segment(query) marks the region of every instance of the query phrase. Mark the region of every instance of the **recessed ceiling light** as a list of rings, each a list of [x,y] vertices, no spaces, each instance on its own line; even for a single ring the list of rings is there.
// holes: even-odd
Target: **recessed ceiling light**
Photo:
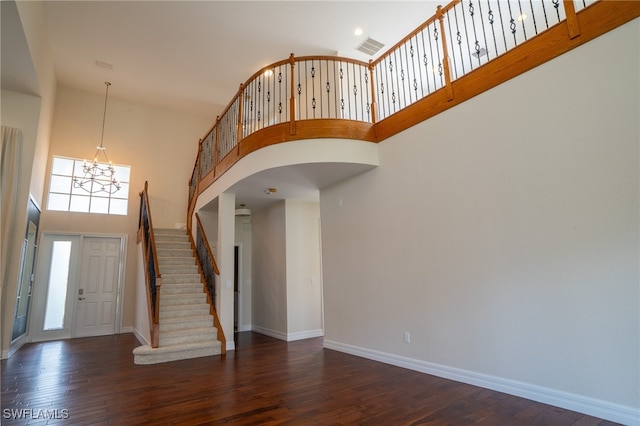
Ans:
[[[523,13],[524,14],[520,14],[517,19],[522,22],[523,21],[526,19],[527,19],[527,15]]]
[[[268,69],[262,74],[267,77],[271,77],[274,73],[272,69]]]
[[[354,35],[359,36],[363,34],[363,30],[359,27],[354,30]]]

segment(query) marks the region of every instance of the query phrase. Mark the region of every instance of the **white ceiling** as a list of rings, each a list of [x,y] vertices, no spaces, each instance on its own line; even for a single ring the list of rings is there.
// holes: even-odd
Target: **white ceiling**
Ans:
[[[106,79],[114,84],[110,90],[111,96],[191,110],[214,117],[227,105],[241,84],[262,67],[286,58],[292,53],[298,56],[313,55],[340,55],[367,61],[371,58],[354,49],[369,36],[391,47],[433,14],[437,3],[422,1],[121,1],[45,1],[47,28],[59,84],[102,93]],[[112,70],[96,66],[96,60],[112,65]],[[354,36],[356,26],[364,29],[361,36]]]
[[[435,13],[438,2],[432,1],[209,1],[44,1],[47,34],[59,84],[98,93],[104,93],[104,81],[111,81],[109,96],[187,111],[212,117],[212,122],[236,93],[240,85],[262,67],[286,58],[293,52],[296,56],[317,55],[338,55],[367,61],[372,58],[357,51],[356,47],[369,36],[385,44],[380,54],[395,44]],[[33,86],[33,76],[23,68],[2,66],[2,88],[17,90]],[[3,64],[18,63],[20,48],[12,49],[13,42],[26,44],[13,35],[10,42],[2,41]],[[95,65],[97,61],[112,65],[111,69]],[[353,35],[356,27],[363,28],[362,36]],[[5,36],[5,16],[3,16],[3,36]]]

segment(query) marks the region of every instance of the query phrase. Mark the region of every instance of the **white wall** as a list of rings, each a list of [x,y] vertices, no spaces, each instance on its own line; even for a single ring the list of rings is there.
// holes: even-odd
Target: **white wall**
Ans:
[[[636,422],[640,405],[639,212],[640,23],[639,19],[380,144],[380,167],[321,192],[326,345],[428,370],[458,372],[461,380],[482,377],[486,384],[511,386],[534,398],[545,395],[558,404],[628,422]],[[411,332],[411,344],[402,343],[404,331]]]
[[[286,341],[287,327],[286,246],[285,202],[281,201],[271,206],[252,213],[252,318],[253,330],[281,339]]]
[[[319,336],[323,334],[322,314],[322,291],[320,253],[320,203],[288,198],[285,202],[286,210],[286,262],[287,320],[288,340],[295,340],[303,338]]]
[[[184,178],[190,175],[198,139],[210,123],[208,118],[119,99],[116,82],[110,87],[104,138],[104,145],[113,163],[131,165],[128,215],[123,216],[47,211],[44,200],[41,227],[42,231],[73,232],[100,232],[106,234],[129,234],[123,301],[123,327],[133,327],[135,323],[137,264],[136,234],[138,225],[139,193],[143,188],[145,180],[149,182],[150,205],[154,227],[174,227],[179,223],[186,222],[186,207],[189,181]],[[56,155],[80,158],[87,158],[93,155],[100,140],[104,102],[104,93],[92,93],[61,86],[58,91],[50,149],[50,157]],[[193,150],[183,146],[193,146]],[[49,175],[50,160],[47,171]]]

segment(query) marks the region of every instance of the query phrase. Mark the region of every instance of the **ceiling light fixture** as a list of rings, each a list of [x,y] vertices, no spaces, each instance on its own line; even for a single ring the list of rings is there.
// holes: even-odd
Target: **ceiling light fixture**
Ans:
[[[105,82],[106,89],[100,145],[97,150],[91,163],[84,159],[82,170],[84,174],[83,178],[77,177],[73,177],[73,187],[82,189],[87,192],[93,194],[101,193],[114,194],[120,189],[120,184],[115,178],[115,170],[113,165],[107,156],[106,149],[103,145],[104,132],[106,116],[108,93],[110,82]],[[106,161],[102,162],[98,161],[100,156],[103,156]]]
[[[245,204],[240,204],[238,209],[237,207],[235,211],[235,216],[251,216],[251,210],[245,206],[247,205]]]
[[[356,28],[354,31],[354,35],[359,36],[363,34],[363,30],[360,28]]]

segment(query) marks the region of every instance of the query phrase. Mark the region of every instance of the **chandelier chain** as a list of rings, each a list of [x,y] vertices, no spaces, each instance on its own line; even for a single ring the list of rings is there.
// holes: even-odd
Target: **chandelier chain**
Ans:
[[[106,89],[103,114],[102,131],[100,139],[100,144],[92,161],[84,161],[82,169],[84,175],[82,178],[78,177],[73,177],[73,184],[75,188],[79,188],[91,194],[96,194],[100,193],[113,194],[120,190],[121,186],[115,177],[115,168],[107,156],[106,149],[103,145],[109,87],[111,83],[105,81]],[[99,163],[98,160],[101,154],[106,158],[106,163]]]

